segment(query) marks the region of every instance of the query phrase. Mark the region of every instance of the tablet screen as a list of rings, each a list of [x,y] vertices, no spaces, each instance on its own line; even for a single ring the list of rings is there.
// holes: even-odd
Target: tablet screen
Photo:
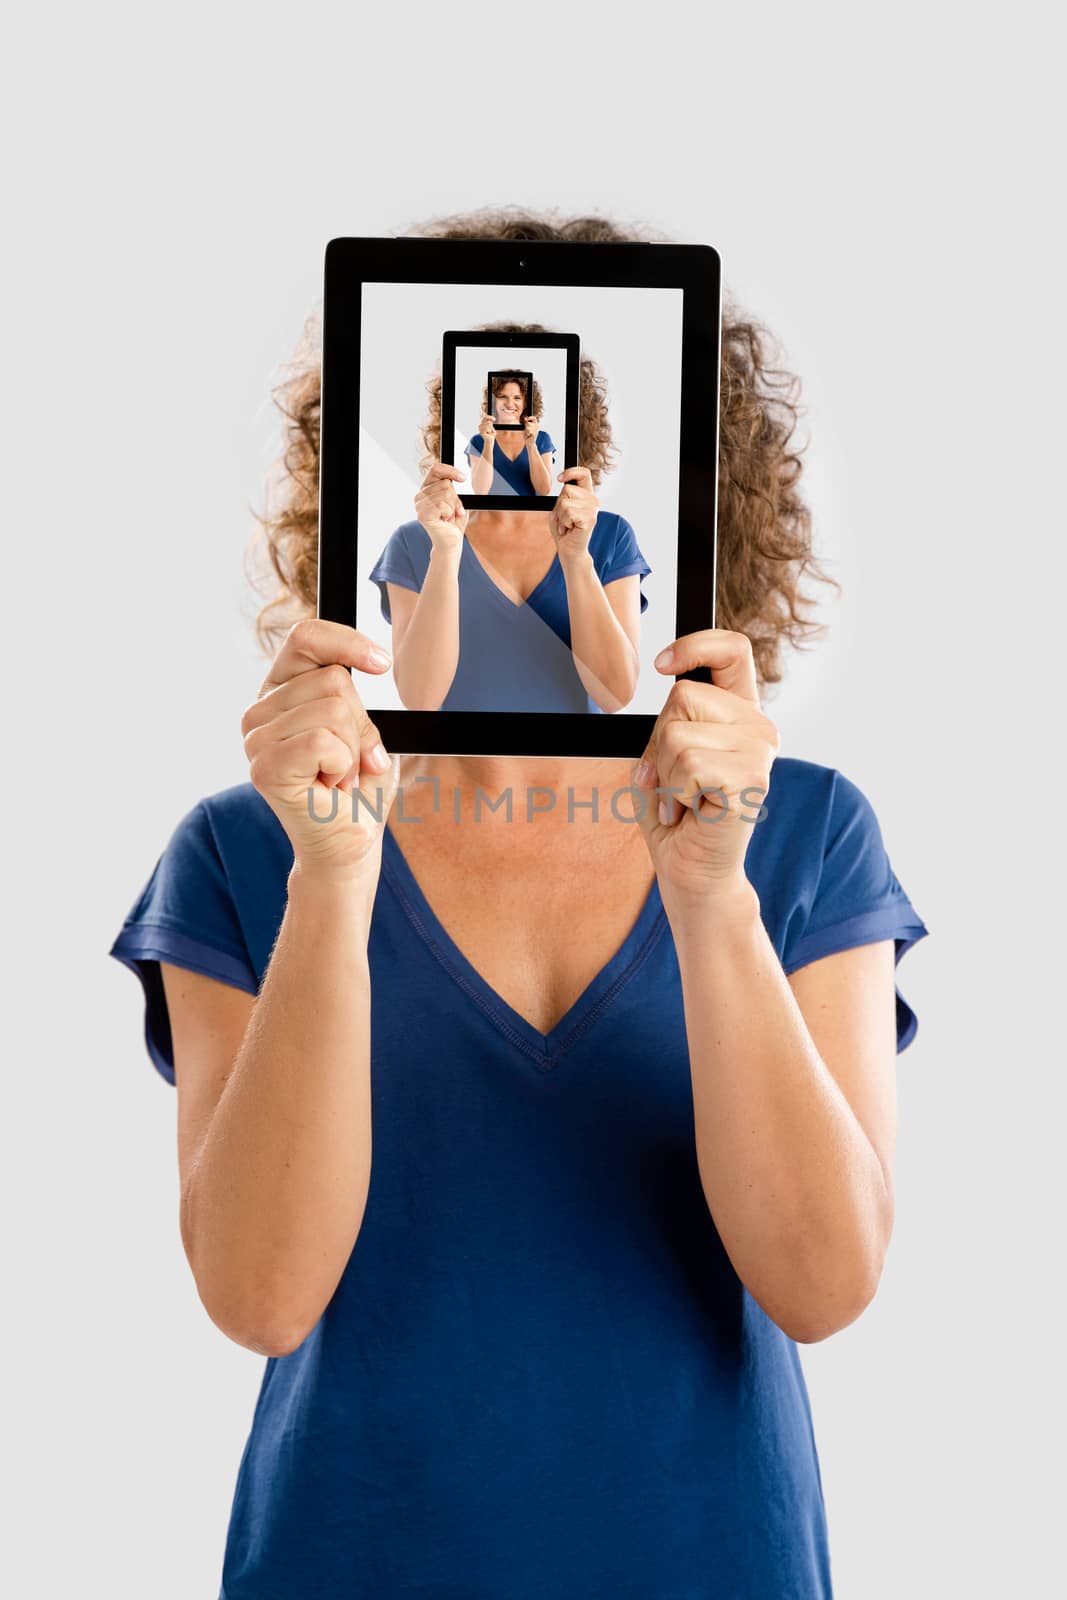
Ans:
[[[682,288],[363,282],[360,309],[356,628],[388,648],[394,668],[374,681],[374,703],[379,709],[657,715],[670,682],[652,668],[653,658],[676,636],[683,310]],[[454,464],[462,510],[451,528],[416,510],[419,488],[435,463]],[[577,528],[552,519],[564,470],[585,467]],[[709,450],[715,450],[717,395],[706,399]]]

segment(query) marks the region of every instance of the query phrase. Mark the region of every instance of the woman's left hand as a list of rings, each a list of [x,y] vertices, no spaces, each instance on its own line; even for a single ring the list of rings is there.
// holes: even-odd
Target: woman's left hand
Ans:
[[[528,443],[535,443],[539,430],[539,418],[533,416],[529,416],[525,419],[524,428],[525,438]]]
[[[601,508],[593,491],[591,472],[587,467],[572,467],[559,474],[557,479],[564,485],[549,516],[549,525],[561,562],[587,553],[592,532]]]
[[[674,675],[699,667],[711,668],[712,684],[682,679],[673,684],[643,756],[632,774],[634,812],[644,833],[662,893],[688,903],[731,893],[746,885],[744,859],[754,826],[765,814],[761,805],[769,790],[771,767],[781,745],[777,727],[761,710],[752,647],[745,634],[713,628],[681,637],[655,660],[657,669]]]

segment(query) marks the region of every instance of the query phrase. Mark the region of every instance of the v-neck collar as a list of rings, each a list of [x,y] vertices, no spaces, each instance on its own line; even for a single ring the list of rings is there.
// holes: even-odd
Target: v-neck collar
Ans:
[[[384,828],[382,869],[410,922],[441,965],[510,1042],[544,1071],[548,1071],[591,1025],[642,966],[667,924],[656,877],[632,928],[617,951],[550,1032],[544,1036],[493,989],[461,951],[433,911],[388,824]]]
[[[498,440],[494,441],[495,447],[501,456],[508,464],[513,466],[517,465],[523,454],[527,454],[529,460],[529,450],[528,441],[524,440],[523,444],[518,453],[515,457],[511,457],[508,453],[504,451]]]
[[[516,493],[533,493],[529,467],[530,459],[528,443],[524,442],[517,456],[513,458],[504,452],[498,440],[494,440],[493,464],[494,474],[504,479],[510,490]],[[530,481],[530,488],[526,489],[521,485],[520,474]],[[502,470],[498,462],[498,456],[508,469],[519,469],[513,474],[508,470]],[[524,469],[518,468],[524,454],[528,458]]]
[[[468,554],[474,566],[493,592],[507,608],[509,612],[521,611],[523,607],[529,605],[533,599],[544,587],[554,575],[560,565],[558,551],[554,555],[552,563],[536,586],[523,600],[516,602],[509,599],[495,582],[484,566],[473,545],[465,537],[462,554]]]

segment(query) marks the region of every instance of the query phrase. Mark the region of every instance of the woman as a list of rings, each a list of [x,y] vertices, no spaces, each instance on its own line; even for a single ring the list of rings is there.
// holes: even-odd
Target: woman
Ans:
[[[895,1057],[917,1025],[894,985],[894,960],[927,932],[892,871],[870,803],[838,770],[783,757],[758,691],[779,678],[782,644],[802,637],[800,580],[812,566],[808,516],[798,492],[791,389],[778,386],[760,330],[729,312],[724,326],[720,628],[663,643],[664,706],[638,769],[617,760],[388,757],[360,694],[388,664],[360,633],[311,619],[290,629],[242,723],[251,780],[205,798],[181,820],[112,949],[143,980],[151,1059],[177,1090],[182,1237],[205,1309],[229,1337],[269,1358],[233,1498],[222,1574],[225,1600],[454,1595],[470,1600],[540,1597],[824,1597],[831,1592],[826,1521],[797,1342],[822,1340],[859,1317],[877,1287],[892,1225]],[[290,497],[267,529],[288,604],[313,610],[318,378],[313,364],[288,388]],[[485,213],[437,225],[447,237],[626,237],[606,224]],[[475,804],[525,792],[525,817]],[[714,682],[670,681],[701,662]]]
[[[601,375],[588,357],[580,363],[579,398],[581,461],[558,474],[559,493],[552,511],[464,509],[456,489],[465,474],[440,462],[440,378],[429,384],[431,412],[423,431],[425,477],[415,501],[416,519],[396,528],[368,575],[379,586],[383,618],[391,624],[395,687],[406,709],[610,713],[626,708],[636,691],[640,665],[640,616],[649,604],[640,584],[651,570],[625,517],[601,510],[593,490],[614,455]],[[497,324],[504,332],[524,331],[513,324]]]
[[[549,434],[539,429],[539,417],[543,404],[538,384],[533,384],[532,411],[527,413],[527,399],[523,383],[499,373],[494,376],[491,411],[488,394],[482,398],[486,409],[477,434],[470,441],[465,451],[471,471],[471,493],[478,495],[551,495],[556,448]],[[500,434],[496,432],[498,424],[504,425]]]

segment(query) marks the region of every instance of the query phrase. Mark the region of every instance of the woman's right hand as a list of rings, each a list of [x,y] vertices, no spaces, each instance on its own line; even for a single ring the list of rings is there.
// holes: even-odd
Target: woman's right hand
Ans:
[[[461,548],[470,513],[463,506],[455,487],[456,482],[463,482],[465,475],[457,468],[437,461],[429,470],[416,496],[415,505],[417,519],[430,536],[434,548],[449,551]]]
[[[364,874],[377,851],[399,780],[399,762],[386,754],[358,693],[349,668],[380,675],[391,665],[389,656],[354,627],[310,617],[291,627],[253,704],[244,713],[241,724],[251,781],[280,821],[292,845],[296,866],[337,874]],[[357,784],[364,800],[353,798]]]
[[[491,447],[495,440],[495,427],[493,419],[491,415],[486,414],[482,418],[479,427],[479,433],[487,447]]]

